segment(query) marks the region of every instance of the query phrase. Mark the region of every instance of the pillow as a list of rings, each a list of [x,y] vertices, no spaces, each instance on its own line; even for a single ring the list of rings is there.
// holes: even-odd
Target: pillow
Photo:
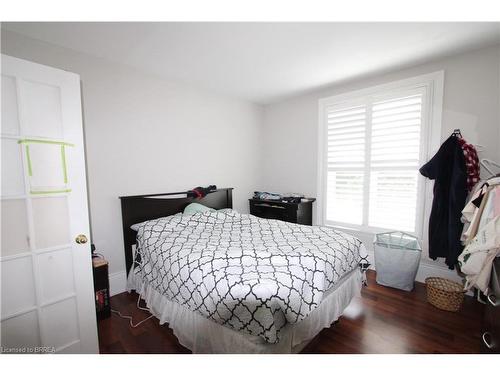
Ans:
[[[215,209],[211,208],[208,207],[198,203],[192,203],[187,206],[186,207],[183,212],[185,214],[193,214],[199,212],[216,211]]]
[[[130,226],[130,230],[131,229],[134,231],[138,232],[140,227],[147,223],[150,220],[146,220],[146,221],[134,224]],[[175,216],[182,215],[182,213],[177,213],[173,215],[168,215],[171,216]],[[167,215],[166,217],[168,217]]]

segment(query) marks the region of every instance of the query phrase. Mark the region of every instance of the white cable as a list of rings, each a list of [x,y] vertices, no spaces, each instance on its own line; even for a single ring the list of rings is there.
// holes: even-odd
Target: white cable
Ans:
[[[143,323],[153,317],[153,314],[136,324],[133,324],[133,318],[132,316],[122,315],[120,311],[112,309],[111,310],[112,312],[116,314],[121,318],[130,320],[129,321],[130,325],[132,328],[136,328]],[[140,299],[140,295],[139,295],[137,300],[137,304],[136,305],[138,309],[150,312],[149,308],[144,308],[139,306]]]

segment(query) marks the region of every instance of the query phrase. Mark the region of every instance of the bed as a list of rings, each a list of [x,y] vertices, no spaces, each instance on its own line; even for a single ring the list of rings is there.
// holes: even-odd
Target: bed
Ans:
[[[298,353],[324,328],[328,327],[339,318],[354,296],[358,294],[362,286],[362,263],[366,262],[366,252],[361,241],[345,233],[327,227],[307,226],[259,218],[232,210],[232,189],[220,189],[200,199],[191,198],[184,193],[174,193],[121,197],[124,238],[129,290],[136,290],[162,325],[167,322],[181,344],[195,353]],[[185,215],[181,212],[192,201],[218,210]]]

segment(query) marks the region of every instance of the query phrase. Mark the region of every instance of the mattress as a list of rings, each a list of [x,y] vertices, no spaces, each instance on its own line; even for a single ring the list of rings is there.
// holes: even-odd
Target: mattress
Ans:
[[[128,290],[136,290],[145,301],[152,314],[158,318],[161,324],[168,323],[181,345],[198,354],[205,353],[283,354],[298,353],[324,328],[330,327],[333,322],[337,321],[353,298],[359,295],[362,285],[362,275],[360,270],[356,269],[346,274],[331,289],[327,291],[321,304],[304,319],[296,324],[288,324],[281,331],[279,342],[271,344],[260,337],[236,331],[210,320],[167,298],[152,287],[146,280],[142,280],[139,275],[131,272],[128,279]]]
[[[264,219],[227,209],[222,211],[197,213],[190,215],[174,215],[145,222],[138,225],[135,275],[146,285],[169,300],[230,329],[262,338],[267,344],[279,343],[286,324],[297,324],[306,318],[320,305],[330,289],[342,279],[344,275],[358,268],[366,252],[360,240],[348,234],[326,227],[300,225],[276,220]]]

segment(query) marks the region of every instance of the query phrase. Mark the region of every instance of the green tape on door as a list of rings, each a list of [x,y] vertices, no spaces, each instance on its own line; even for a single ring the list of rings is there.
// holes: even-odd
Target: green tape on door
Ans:
[[[54,194],[58,194],[71,192],[73,190],[71,189],[62,189],[58,190],[42,191],[30,191],[30,194],[37,195]]]
[[[27,160],[28,168],[28,174],[31,178],[32,174],[32,165],[30,156],[29,147],[26,143],[25,147]]]
[[[61,141],[50,140],[30,139],[23,139],[18,141],[19,144],[24,144],[25,146],[26,157],[28,173],[29,177],[33,177],[33,165],[32,156],[30,152],[29,144],[32,143],[52,145],[60,145],[60,153],[63,181],[64,185],[68,185],[68,176],[66,156],[66,147],[74,147],[74,145],[70,143]],[[58,194],[71,192],[71,189],[61,186],[55,187],[54,185],[55,190],[38,190],[31,188],[30,190],[30,194],[44,195],[45,194]]]
[[[64,183],[67,184],[68,182],[67,169],[66,158],[65,149],[65,145],[61,145],[61,156],[62,164],[64,179]]]
[[[18,141],[18,143],[22,144],[31,143],[52,144],[61,145],[67,146],[74,147],[74,144],[68,143],[69,142],[51,140],[31,139],[23,139]]]

